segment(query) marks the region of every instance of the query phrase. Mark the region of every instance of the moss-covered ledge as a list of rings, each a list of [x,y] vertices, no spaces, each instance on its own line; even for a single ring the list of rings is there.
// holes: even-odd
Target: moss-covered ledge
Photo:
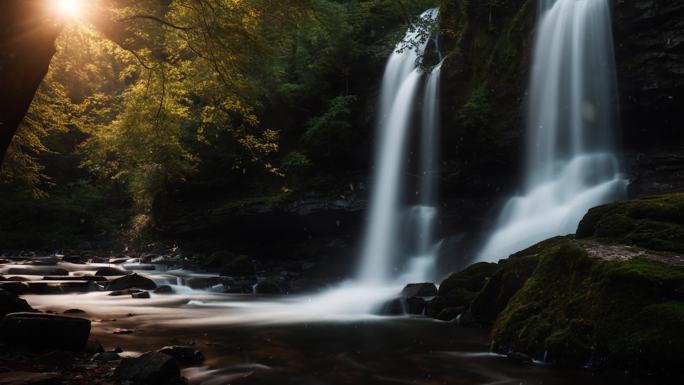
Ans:
[[[577,236],[552,238],[514,255],[499,264],[473,302],[470,309],[473,316],[482,323],[493,322],[492,337],[494,349],[502,353],[521,352],[545,361],[565,366],[588,367],[600,370],[613,369],[646,376],[682,377],[681,364],[684,360],[684,268],[682,254],[684,250],[684,193],[637,199],[603,206],[590,210],[579,227]]]

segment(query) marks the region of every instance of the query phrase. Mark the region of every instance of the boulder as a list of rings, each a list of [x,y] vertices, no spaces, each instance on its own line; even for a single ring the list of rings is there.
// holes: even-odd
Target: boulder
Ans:
[[[148,290],[153,290],[157,288],[157,285],[150,279],[144,276],[135,273],[115,279],[109,282],[107,286],[106,285],[107,290],[113,291],[129,289],[134,288]]]
[[[169,355],[156,352],[148,352],[137,358],[124,358],[116,369],[113,377],[121,381],[129,381],[149,385],[165,385],[170,382],[180,380],[180,368],[177,361]]]
[[[266,279],[257,283],[254,287],[254,294],[283,294],[283,291],[281,287],[275,280],[270,279]]]
[[[113,291],[108,294],[108,296],[121,296],[138,294],[144,292],[144,290],[138,289],[126,289],[122,290],[119,290]]]
[[[498,264],[482,262],[471,265],[464,270],[450,275],[449,277],[442,282],[439,288],[439,295],[445,296],[451,291],[457,288],[464,289],[474,292],[480,292],[490,277],[495,273],[498,268]]]
[[[440,311],[436,317],[435,318],[439,320],[446,321],[451,321],[455,319],[457,319],[458,316],[464,312],[465,308],[465,307],[460,306],[462,307],[448,307]]]
[[[166,354],[176,359],[180,364],[188,366],[201,364],[205,359],[204,355],[200,351],[195,348],[191,346],[167,346],[158,350],[159,354],[160,353]]]
[[[436,286],[432,283],[415,283],[413,284],[409,284],[405,286],[400,295],[402,298],[417,297],[432,297],[437,295],[438,291]]]
[[[135,293],[131,294],[131,297],[135,299],[149,299],[150,297],[150,293],[147,291],[141,291],[143,292]]]
[[[95,276],[99,276],[103,277],[110,276],[121,276],[133,274],[131,273],[133,272],[119,268],[113,267],[102,267],[95,272]]]
[[[87,312],[81,309],[77,309],[75,308],[73,309],[68,309],[63,312],[63,314],[84,314]]]
[[[26,301],[20,298],[14,293],[1,289],[0,290],[0,317],[2,317],[9,313],[24,312],[31,312],[35,311]]]
[[[43,349],[58,349],[78,351],[86,347],[92,323],[87,319],[44,314],[23,312],[6,314],[0,323],[0,338],[7,343],[16,346]]]
[[[404,315],[404,306],[401,298],[397,298],[386,301],[380,308],[379,314],[386,316],[397,316]]]
[[[55,256],[48,256],[46,257],[36,257],[31,259],[26,262],[26,264],[30,265],[39,266],[54,266],[58,264],[60,259]]]
[[[174,292],[173,288],[171,286],[167,285],[160,285],[154,291],[154,293],[159,294],[173,294]]]
[[[406,310],[407,313],[417,315],[423,314],[426,306],[426,302],[424,298],[420,297],[410,297],[405,300]]]
[[[9,268],[7,272],[8,275],[22,275],[57,276],[67,276],[70,274],[66,269],[54,267],[28,266],[24,266],[18,267]]]
[[[67,256],[63,257],[62,261],[65,262],[76,264],[85,264],[87,263],[87,259],[81,256],[75,255],[70,255],[72,256]]]
[[[99,352],[101,353],[96,353],[92,358],[93,361],[109,361],[118,360],[121,358],[118,353],[114,352]]]
[[[27,283],[21,282],[3,282],[1,283],[0,284],[0,289],[13,293],[17,295],[20,295],[28,293],[29,289],[29,285]]]

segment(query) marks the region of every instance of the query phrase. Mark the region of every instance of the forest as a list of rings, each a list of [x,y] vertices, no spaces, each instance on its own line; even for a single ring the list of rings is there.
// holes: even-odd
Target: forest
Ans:
[[[684,1],[676,0],[17,0],[0,3],[0,385],[105,384],[173,385],[276,384],[660,384],[681,382],[684,343]]]

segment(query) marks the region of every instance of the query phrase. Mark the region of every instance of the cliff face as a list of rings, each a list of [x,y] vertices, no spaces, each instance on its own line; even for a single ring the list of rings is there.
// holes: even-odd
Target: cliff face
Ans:
[[[445,239],[442,250],[443,271],[451,271],[468,264],[496,219],[502,204],[518,188],[524,147],[526,96],[537,7],[537,0],[504,0],[493,2],[458,0],[441,0],[441,49],[446,58],[443,68],[441,155],[443,159],[440,185],[441,237]],[[680,111],[684,104],[684,0],[613,0],[614,29],[626,168],[632,182],[631,195],[644,195],[684,189],[684,112]],[[315,207],[303,214],[266,203],[260,213],[249,213],[249,222],[242,211],[210,215],[194,222],[203,224],[190,232],[188,226],[172,226],[170,233],[174,238],[193,233],[189,238],[198,239],[204,234],[211,234],[230,244],[244,239],[244,233],[263,234],[263,223],[270,223],[269,230],[277,234],[290,234],[296,227],[304,237],[300,242],[307,243],[323,238],[331,245],[345,244],[333,254],[353,264],[354,248],[362,231],[365,212],[365,191],[357,191],[353,209],[330,208],[326,198],[312,198]],[[364,115],[365,122],[373,122],[375,109],[369,107]],[[279,247],[276,252],[260,250],[254,252],[282,255],[286,247]],[[338,190],[331,194],[323,192],[316,196],[341,196]],[[369,105],[376,105],[373,95],[368,95]],[[353,182],[359,186],[365,178],[359,177]],[[373,132],[369,129],[367,142],[372,141]],[[279,219],[287,211],[287,220]],[[237,227],[242,231],[228,231]]]

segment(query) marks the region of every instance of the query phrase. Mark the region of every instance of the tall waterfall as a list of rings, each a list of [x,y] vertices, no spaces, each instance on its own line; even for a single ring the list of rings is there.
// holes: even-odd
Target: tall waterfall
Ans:
[[[478,259],[495,261],[552,236],[574,233],[579,222],[589,208],[623,196],[627,184],[620,173],[619,161],[614,151],[617,96],[611,18],[608,0],[539,0],[539,17],[533,61],[528,112],[526,170],[523,195],[510,198],[500,215],[497,229],[488,241]]]
[[[381,285],[390,283],[396,276],[400,238],[400,225],[404,220],[401,204],[401,193],[405,185],[404,175],[407,162],[407,140],[419,95],[423,74],[420,63],[429,41],[420,35],[426,32],[418,28],[410,28],[391,55],[386,66],[381,89],[376,162],[369,205],[370,209],[368,226],[362,251],[362,260],[359,275],[361,281],[367,284]],[[421,256],[428,256],[432,241],[432,228],[436,211],[434,204],[435,139],[438,115],[437,97],[440,69],[439,64],[429,76],[423,99],[424,108],[422,121],[423,127],[420,170],[422,174],[419,189],[421,204],[412,210],[416,214],[418,242]],[[416,270],[425,271],[429,269],[430,259],[424,258],[415,261],[408,269],[412,278],[421,278]],[[438,9],[430,9],[422,14],[421,19],[436,20]]]

